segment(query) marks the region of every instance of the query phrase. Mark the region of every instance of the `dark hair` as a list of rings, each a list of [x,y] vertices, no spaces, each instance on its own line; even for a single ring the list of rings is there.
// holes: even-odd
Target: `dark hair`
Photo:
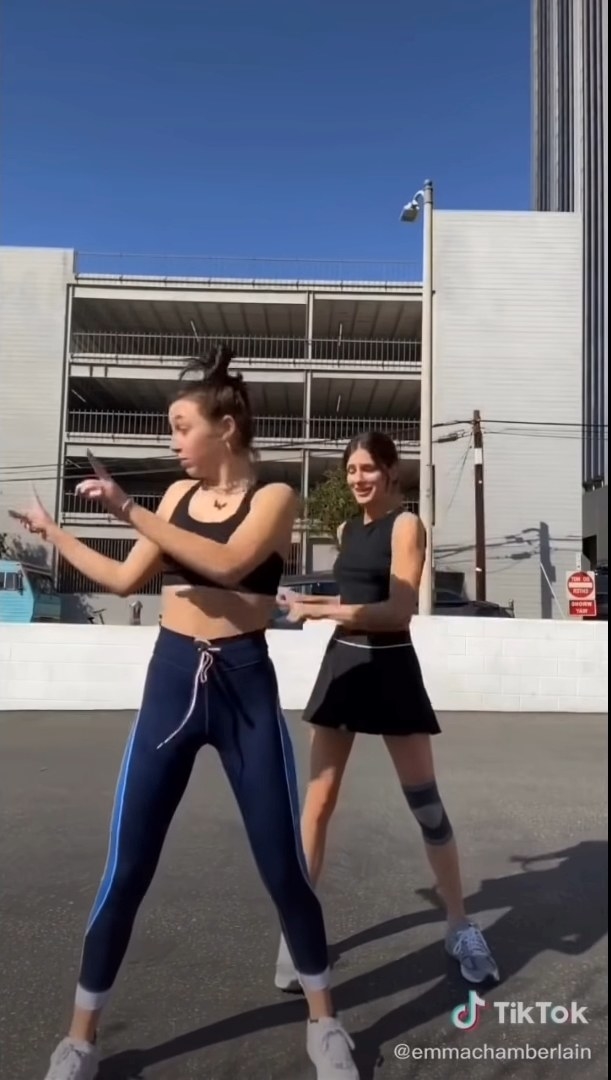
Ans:
[[[375,430],[362,433],[353,437],[344,452],[343,459],[344,468],[348,466],[349,460],[355,451],[362,449],[369,453],[376,466],[388,472],[399,464],[399,455],[394,441],[384,433]]]
[[[173,397],[174,402],[187,399],[195,402],[206,417],[212,421],[219,421],[225,416],[230,416],[234,419],[240,440],[240,449],[250,449],[254,436],[254,425],[248,393],[241,374],[229,374],[229,367],[234,357],[232,350],[227,345],[218,345],[209,351],[206,356],[194,357],[180,375],[181,381],[186,375],[198,374],[199,378],[182,385]]]

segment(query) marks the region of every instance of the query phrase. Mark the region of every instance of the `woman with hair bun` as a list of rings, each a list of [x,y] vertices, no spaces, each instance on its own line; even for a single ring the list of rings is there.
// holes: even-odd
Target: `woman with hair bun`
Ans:
[[[399,458],[395,444],[386,434],[374,431],[355,436],[344,452],[346,479],[360,513],[339,528],[335,578],[340,594],[336,599],[285,595],[282,605],[290,620],[329,619],[336,622],[303,719],[311,725],[310,779],[302,815],[302,834],[311,880],[316,886],[322,869],[328,827],[336,805],[344,772],[357,732],[383,737],[408,805],[422,833],[426,853],[445,903],[448,919],[446,950],[459,963],[463,978],[475,984],[500,978],[497,966],[480,928],[469,920],[465,911],[456,839],[436,783],[431,738],[441,731],[428,695],[408,627],[416,608],[427,537],[419,517],[405,511],[399,485]],[[293,993],[301,987],[284,940],[280,943],[275,980],[279,988]]]
[[[203,361],[195,361],[187,370],[198,378],[182,382],[169,409],[172,445],[187,478],[170,485],[155,514],[137,504],[90,454],[93,477],[80,483],[77,490],[135,528],[139,538],[123,564],[97,553],[56,525],[37,499],[27,511],[14,514],[28,530],[52,543],[62,557],[93,582],[126,597],[160,571],[163,575],[161,626],[148,669],[141,708],[130,734],[118,781],[106,869],[87,925],[71,1029],[53,1054],[46,1080],[93,1080],[98,1070],[97,1032],[101,1010],[107,1002],[125,954],[138,910],[153,878],[169,826],[186,789],[198,750],[209,744],[217,750],[239,806],[258,869],[274,904],[309,1006],[307,1050],[319,1080],[359,1080],[351,1055],[352,1043],[331,1007],[326,936],[321,908],[308,878],[298,827],[298,795],[292,745],[279,704],[276,677],[265,639],[298,507],[295,493],[284,483],[256,484],[252,461],[253,418],[242,377],[229,373],[232,352],[220,346]]]

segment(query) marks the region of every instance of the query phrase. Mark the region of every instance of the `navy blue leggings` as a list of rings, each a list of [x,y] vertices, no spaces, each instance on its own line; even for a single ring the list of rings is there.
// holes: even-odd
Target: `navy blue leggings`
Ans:
[[[279,705],[276,677],[263,632],[207,643],[161,628],[148,670],[142,705],[128,741],[118,781],[106,867],[86,931],[77,996],[80,1008],[101,1009],[114,983],[127,948],[138,909],[153,879],[167,831],[186,788],[199,748],[209,743],[217,749],[238,803],[261,877],[277,908],[283,933],[305,988],[324,989],[329,983],[327,946],[322,911],[308,877],[299,831],[298,793],[292,744]]]

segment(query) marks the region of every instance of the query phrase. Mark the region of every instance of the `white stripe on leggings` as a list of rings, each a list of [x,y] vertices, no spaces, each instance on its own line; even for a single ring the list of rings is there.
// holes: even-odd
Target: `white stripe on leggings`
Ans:
[[[289,796],[295,841],[299,864],[304,880],[312,893],[316,896],[307,871],[301,837],[299,810],[299,792],[293,788],[287,757],[286,739],[290,740],[290,736],[281,710],[279,701],[277,701],[276,710],[276,718],[281,740],[285,777]],[[328,966],[323,972],[313,975],[304,974],[298,971],[299,979],[303,987],[315,991],[328,989],[330,984],[330,969]],[[291,743],[291,754],[293,753]]]

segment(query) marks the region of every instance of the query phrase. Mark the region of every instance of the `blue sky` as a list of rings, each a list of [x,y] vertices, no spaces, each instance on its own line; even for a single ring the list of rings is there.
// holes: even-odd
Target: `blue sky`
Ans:
[[[79,250],[345,259],[420,260],[420,231],[398,225],[399,209],[429,175],[434,181],[438,206],[459,209],[526,209],[530,200],[530,0],[311,0],[303,5],[277,0],[108,0],[22,0],[5,6],[3,24],[2,244],[75,247]]]

